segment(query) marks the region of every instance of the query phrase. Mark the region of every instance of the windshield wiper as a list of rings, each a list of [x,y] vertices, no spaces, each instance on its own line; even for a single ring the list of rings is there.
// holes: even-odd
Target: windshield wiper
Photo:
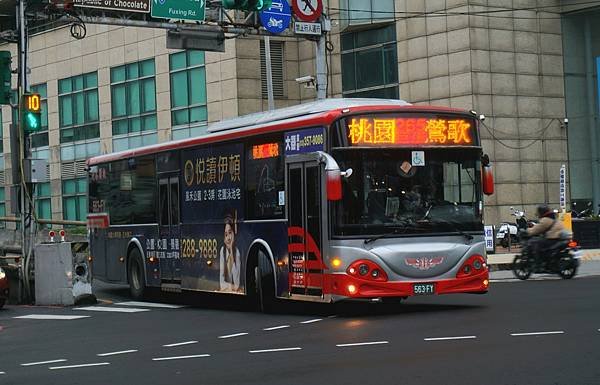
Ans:
[[[368,244],[380,239],[389,237],[393,237],[394,235],[403,234],[409,229],[414,230],[424,230],[418,227],[419,224],[415,222],[410,222],[403,225],[395,227],[392,231],[374,236],[364,240],[364,244]]]
[[[465,232],[458,227],[455,222],[448,221],[443,219],[436,218],[434,219],[427,219],[422,222],[427,223],[434,224],[436,223],[441,224],[445,224],[451,226],[453,230],[457,232],[463,236],[469,241],[473,240],[474,238],[473,236]]]

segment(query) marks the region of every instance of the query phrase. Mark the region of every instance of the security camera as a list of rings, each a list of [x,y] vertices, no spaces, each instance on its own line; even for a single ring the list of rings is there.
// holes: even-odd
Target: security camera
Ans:
[[[299,84],[304,84],[308,85],[312,83],[314,83],[315,79],[313,76],[307,75],[308,76],[303,76],[295,79],[295,81]]]
[[[565,125],[569,123],[569,119],[568,118],[564,118],[563,121]]]
[[[479,116],[479,120],[483,122],[486,118],[487,117],[483,114],[480,114]]]

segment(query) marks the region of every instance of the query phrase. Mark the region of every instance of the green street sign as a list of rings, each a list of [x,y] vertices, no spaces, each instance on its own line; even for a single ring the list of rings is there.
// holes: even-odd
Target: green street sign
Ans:
[[[153,17],[159,18],[183,20],[200,21],[204,21],[205,17],[205,0],[152,0],[151,15]]]

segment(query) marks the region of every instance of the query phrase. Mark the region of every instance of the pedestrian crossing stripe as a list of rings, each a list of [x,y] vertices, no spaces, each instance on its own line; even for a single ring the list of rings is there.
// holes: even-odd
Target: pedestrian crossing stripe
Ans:
[[[184,306],[180,305],[176,305],[160,303],[145,302],[135,301],[129,301],[125,302],[121,302],[115,303],[115,305],[126,306],[148,307],[152,308],[156,308],[175,309],[183,308]]]
[[[89,318],[91,316],[67,315],[59,315],[39,314],[28,314],[30,315],[18,316],[12,318],[19,319],[23,319],[44,320],[72,320],[85,318]]]
[[[73,310],[95,311],[98,312],[112,312],[129,313],[133,313],[151,311],[148,309],[136,308],[116,307],[112,306],[108,307],[104,306],[90,306],[86,307],[73,308]]]

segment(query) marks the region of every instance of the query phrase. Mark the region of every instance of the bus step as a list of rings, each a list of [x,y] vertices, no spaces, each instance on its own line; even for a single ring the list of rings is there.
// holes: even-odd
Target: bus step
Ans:
[[[180,284],[168,283],[165,283],[161,284],[161,291],[170,292],[175,292],[180,293],[181,291],[181,286]]]

